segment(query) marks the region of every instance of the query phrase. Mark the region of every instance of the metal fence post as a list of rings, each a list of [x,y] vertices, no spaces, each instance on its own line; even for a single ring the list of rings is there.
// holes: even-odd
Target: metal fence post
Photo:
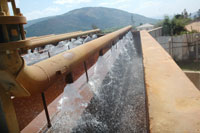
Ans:
[[[86,75],[87,82],[89,82],[89,79],[87,69],[87,65],[85,60],[84,63],[84,67]]]
[[[43,105],[44,108],[47,121],[47,127],[50,128],[51,127],[51,123],[49,115],[48,108],[46,102],[45,95],[43,91],[41,94],[42,97]]]
[[[198,41],[196,44],[196,61],[198,61],[199,52],[198,49]]]

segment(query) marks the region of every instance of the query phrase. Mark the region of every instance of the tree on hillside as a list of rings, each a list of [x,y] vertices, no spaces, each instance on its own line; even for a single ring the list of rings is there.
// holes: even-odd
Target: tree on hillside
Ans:
[[[197,15],[194,15],[194,20],[197,19]]]
[[[154,25],[155,28],[162,27],[163,21],[160,21],[158,22]]]
[[[178,14],[174,16],[173,19],[170,20],[168,16],[166,16],[162,23],[163,31],[163,35],[178,35],[182,33],[182,32],[186,32],[185,26],[191,21],[189,18],[184,18],[186,17],[182,14]]]
[[[182,34],[180,33],[186,31],[185,26],[186,25],[184,20],[181,16],[177,16],[177,14],[171,21],[171,35],[177,35]],[[186,17],[184,16],[183,16],[184,18]]]
[[[188,13],[186,9],[184,9],[183,13],[182,11],[182,15],[184,18],[188,18]]]
[[[189,18],[192,18],[192,13],[190,13],[189,16]]]
[[[98,27],[94,24],[91,25],[92,29],[98,29]]]
[[[198,18],[200,18],[200,8],[197,13]]]
[[[162,23],[163,31],[163,35],[170,35],[171,33],[171,24],[170,20],[168,16],[165,16],[165,18],[163,22]]]

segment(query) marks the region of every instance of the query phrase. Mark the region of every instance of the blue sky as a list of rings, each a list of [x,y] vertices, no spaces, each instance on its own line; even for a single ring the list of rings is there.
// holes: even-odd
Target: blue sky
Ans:
[[[200,0],[16,0],[17,6],[20,7],[21,11],[27,18],[29,20],[43,17],[62,14],[74,9],[84,7],[107,7],[121,9],[129,12],[134,13],[140,14],[149,17],[156,18],[160,18],[164,16],[165,15],[173,15],[179,13],[180,13],[186,8],[188,12],[194,12],[200,9]]]

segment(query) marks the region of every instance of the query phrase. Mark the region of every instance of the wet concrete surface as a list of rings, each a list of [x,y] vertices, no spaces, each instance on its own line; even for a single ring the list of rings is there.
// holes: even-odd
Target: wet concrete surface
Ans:
[[[147,127],[145,99],[144,74],[143,68],[143,64],[141,52],[141,47],[136,45],[140,45],[139,43],[135,43],[135,44],[131,41],[127,41],[123,54],[120,54],[118,59],[115,61],[114,66],[110,72],[108,73],[103,81],[101,86],[98,92],[92,99],[90,103],[82,115],[78,122],[77,127],[73,128],[72,132],[77,133],[132,133],[136,132],[138,133],[147,132]]]

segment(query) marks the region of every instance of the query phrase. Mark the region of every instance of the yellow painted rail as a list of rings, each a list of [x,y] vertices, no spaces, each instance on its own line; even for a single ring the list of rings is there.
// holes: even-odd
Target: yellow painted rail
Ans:
[[[57,78],[61,76],[65,76],[69,73],[70,73],[72,68],[76,66],[80,63],[83,62],[91,56],[100,51],[109,45],[110,45],[115,41],[121,37],[126,33],[133,27],[129,26],[112,33],[111,33],[99,38],[75,48],[59,54],[46,60],[40,62],[31,66],[26,66],[25,64],[22,70],[21,70],[16,79],[30,94],[42,92],[55,82]]]
[[[44,46],[44,45],[57,43],[61,41],[66,40],[73,38],[79,37],[80,35],[80,37],[85,35],[94,34],[100,32],[100,29],[96,29],[94,30],[85,31],[81,31],[75,32],[62,34],[56,35],[48,35],[40,37],[34,37],[24,40],[17,41],[6,43],[0,43],[0,51],[11,50],[15,50],[20,48],[21,49],[32,49],[38,47]]]

